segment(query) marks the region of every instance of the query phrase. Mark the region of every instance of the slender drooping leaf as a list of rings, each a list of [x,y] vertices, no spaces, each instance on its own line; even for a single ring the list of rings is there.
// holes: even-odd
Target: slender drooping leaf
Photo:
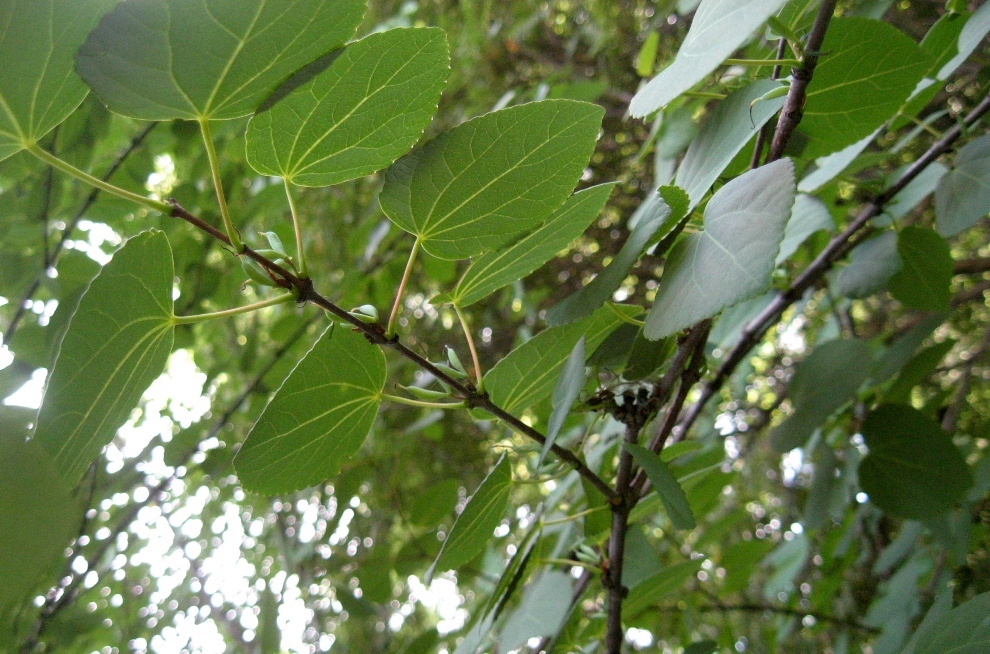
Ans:
[[[785,0],[703,0],[697,10],[688,33],[674,61],[635,95],[630,105],[630,114],[635,117],[643,117],[663,107],[702,80],[749,39],[753,32],[781,8]]]
[[[640,614],[665,596],[677,590],[687,582],[700,569],[701,561],[697,560],[677,564],[667,567],[661,572],[638,584],[625,599],[622,605],[622,613],[623,621],[628,621]]]
[[[643,468],[652,485],[654,491],[658,494],[673,525],[676,529],[685,530],[693,529],[697,526],[686,496],[678,481],[661,458],[649,449],[636,444],[626,443],[625,447],[631,454],[638,465]]]
[[[40,411],[35,439],[52,456],[55,465],[68,485],[74,486],[104,446],[112,440],[118,428],[123,425],[147,388],[165,369],[173,341],[172,293],[174,277],[171,248],[163,232],[150,230],[129,239],[91,284],[79,304],[60,347]]]
[[[919,411],[908,405],[882,405],[868,415],[861,428],[869,453],[861,462],[859,468],[860,487],[869,495],[871,502],[892,516],[911,519],[929,519],[949,511],[964,495],[973,482],[971,473],[962,455],[941,427]]]
[[[950,284],[953,274],[953,261],[949,245],[946,240],[931,229],[913,226],[907,226],[898,233],[898,252],[903,263],[902,268],[889,279],[888,287],[892,295],[908,308],[930,311],[948,311],[951,294]]]
[[[34,440],[24,441],[24,434],[13,431],[0,431],[0,556],[0,617],[29,597],[29,593],[54,574],[55,567],[62,562],[61,553],[75,532],[82,512],[73,499],[63,477],[48,455]]]
[[[815,232],[823,230],[830,232],[835,229],[834,221],[825,203],[815,197],[799,193],[796,197],[784,234],[783,240],[775,264],[779,265],[795,253],[803,242]]]
[[[78,73],[111,110],[129,117],[151,120],[190,119],[230,119],[248,115],[290,74],[345,43],[353,35],[366,10],[365,0],[128,0],[117,5],[90,34],[76,56]]]
[[[496,527],[500,524],[508,502],[512,482],[510,462],[504,455],[483,481],[458,517],[445,540],[439,555],[427,574],[429,578],[434,570],[441,571],[459,568],[482,552],[491,540]]]
[[[234,460],[235,469],[244,488],[265,494],[286,493],[314,485],[336,474],[341,464],[356,452],[370,431],[379,407],[386,374],[384,353],[361,335],[343,326],[331,325],[285,380],[259,418]]]
[[[920,634],[914,649],[915,654],[983,654],[990,649],[990,593],[982,593],[963,603],[942,616],[938,617]]]
[[[500,651],[508,652],[522,646],[531,638],[556,635],[564,623],[571,605],[573,582],[567,574],[552,570],[547,570],[527,586],[520,604],[508,618],[499,637]]]
[[[861,17],[838,17],[831,20],[821,51],[829,54],[821,58],[807,90],[807,98],[800,130],[810,139],[802,154],[808,157],[818,157],[837,151],[862,139],[894,115],[926,72],[929,60],[917,43],[889,24]]]
[[[500,247],[542,222],[568,198],[588,163],[601,125],[603,110],[596,105],[568,100],[544,100],[492,112],[459,125],[396,162],[388,171],[380,199],[383,210],[396,225],[419,238],[426,252],[443,259],[467,258]]]
[[[547,426],[546,439],[537,464],[538,468],[551,449],[572,406],[586,382],[585,365],[586,358],[585,349],[585,339],[582,335],[576,343],[563,368],[555,386],[552,397],[553,410]]]
[[[871,372],[873,361],[871,349],[865,342],[852,339],[837,339],[820,345],[798,366],[791,381],[788,392],[793,406],[793,413],[782,423],[771,432],[771,443],[778,452],[786,452],[794,448],[803,446],[814,431],[819,427],[838,409],[852,398]]]
[[[113,6],[115,0],[5,0],[0,7],[0,108],[0,161],[15,154],[29,144],[34,143],[67,118],[85,99],[88,89],[75,73],[73,59],[76,51],[102,15]]]
[[[655,340],[674,333],[741,301],[757,295],[767,290],[794,199],[794,169],[790,159],[782,159],[741,175],[721,188],[707,204],[704,217],[705,231],[687,236],[675,246],[669,255],[655,300],[644,329],[645,337]]]
[[[433,303],[449,301],[461,307],[466,307],[505,286],[525,277],[537,269],[578,238],[601,212],[615,184],[609,183],[592,187],[576,193],[549,217],[544,224],[509,247],[503,250],[483,254],[472,263],[451,295],[433,299]]]
[[[691,199],[690,208],[697,206],[715,181],[738,153],[773,115],[783,106],[784,97],[752,103],[773,89],[779,87],[780,83],[770,80],[760,80],[732,93],[716,107],[706,119],[697,136],[691,143],[677,172],[675,184],[687,191]]]
[[[327,186],[368,174],[387,166],[404,154],[416,143],[435,112],[449,69],[448,49],[443,31],[435,28],[422,29],[396,29],[368,36],[334,53],[328,66],[292,90],[288,95],[262,107],[250,122],[247,133],[247,158],[253,168],[263,174],[282,177],[299,186]]]
[[[592,281],[548,310],[546,316],[546,322],[552,326],[567,324],[590,315],[612,297],[654,236],[666,224],[671,223],[672,211],[664,202],[661,211],[647,215],[637,222],[619,253],[615,257]]]
[[[566,326],[547,329],[511,352],[485,375],[485,386],[495,404],[509,412],[514,413],[540,402],[550,395],[564,365],[579,339],[584,337],[586,352],[593,352],[611,332],[625,322],[621,316],[631,319],[642,310],[638,307],[609,304],[585,319]]]
[[[850,254],[850,263],[840,270],[835,278],[834,289],[837,294],[847,297],[856,298],[866,297],[882,289],[893,274],[900,270],[902,263],[897,247],[897,234],[892,231],[886,231],[857,245]]]
[[[935,192],[936,223],[938,232],[944,236],[952,236],[969,228],[990,211],[990,135],[985,135],[966,144],[955,157],[954,166],[939,182]]]

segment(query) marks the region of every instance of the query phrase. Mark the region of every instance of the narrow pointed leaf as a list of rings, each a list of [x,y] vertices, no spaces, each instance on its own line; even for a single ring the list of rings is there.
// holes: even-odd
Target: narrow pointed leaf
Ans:
[[[367,7],[363,0],[127,0],[108,13],[79,50],[76,70],[110,110],[130,117],[151,120],[192,119],[230,119],[250,115],[287,76],[346,42],[354,33]]]
[[[630,114],[635,117],[643,117],[663,107],[702,80],[743,44],[764,22],[784,5],[784,0],[703,0],[697,10],[688,33],[674,61],[636,94],[630,105]]]
[[[115,0],[5,0],[0,6],[0,127],[0,161],[16,153],[27,144],[34,143],[67,118],[85,99],[88,89],[74,71],[74,54],[100,17],[113,5]]]
[[[611,332],[625,322],[616,313],[632,318],[641,311],[640,307],[607,305],[584,320],[566,326],[547,329],[512,351],[485,375],[485,386],[495,404],[510,412],[514,413],[540,402],[550,395],[564,365],[579,339],[585,337],[586,352],[593,352]]]
[[[456,520],[445,541],[436,561],[431,569],[441,571],[459,568],[482,552],[493,537],[494,530],[500,524],[507,505],[511,488],[511,469],[509,459],[504,455],[478,488]]]
[[[660,498],[671,522],[676,529],[685,530],[694,529],[697,525],[685,494],[677,480],[660,457],[647,448],[626,442],[625,446],[637,464],[642,467],[650,481],[654,490]]]
[[[104,446],[112,440],[118,428],[123,425],[147,388],[165,369],[173,341],[172,307],[173,265],[171,249],[163,232],[151,230],[130,238],[94,280],[82,298],[62,342],[49,381],[39,416],[35,438],[50,455],[68,485],[74,486]]]
[[[935,192],[936,223],[938,232],[944,236],[952,236],[969,228],[990,212],[990,136],[985,135],[965,145],[956,155],[953,169],[940,179]]]
[[[574,194],[538,228],[511,246],[502,250],[483,254],[472,263],[450,296],[450,301],[464,308],[503,287],[527,276],[555,256],[581,235],[601,212],[615,184],[609,183],[589,188]]]
[[[537,465],[539,467],[556,440],[560,430],[573,404],[586,383],[585,364],[586,359],[585,350],[585,339],[583,335],[575,345],[564,365],[553,392],[552,400],[553,410],[547,426],[546,439],[540,456]]]
[[[564,623],[570,609],[573,590],[573,581],[564,572],[548,570],[528,586],[519,605],[507,620],[500,635],[499,642],[501,650],[507,652],[523,646],[531,638],[556,635]]]
[[[930,229],[908,225],[898,233],[897,249],[903,263],[902,268],[889,279],[888,287],[892,295],[908,308],[929,311],[948,311],[951,294],[950,286],[953,274],[953,261],[949,245],[946,240]]]
[[[283,177],[300,186],[327,186],[368,174],[386,167],[409,150],[420,137],[434,114],[449,71],[449,54],[442,29],[393,29],[372,35],[348,45],[332,59],[329,66],[300,85],[286,96],[262,107],[250,122],[247,133],[247,158],[253,168],[263,174]]]
[[[670,253],[652,310],[647,319],[643,335],[652,340],[662,338],[711,316],[732,305],[760,294],[769,288],[773,269],[794,200],[794,170],[791,160],[782,159],[746,173],[726,184],[709,201],[705,210],[703,232],[689,235],[677,244]]]
[[[426,251],[442,259],[467,258],[500,247],[542,222],[569,197],[590,158],[601,124],[603,110],[596,105],[568,100],[544,100],[492,112],[457,126],[395,163],[387,173],[380,200],[384,213],[399,227],[419,237]]]
[[[245,489],[267,494],[291,492],[319,483],[336,474],[342,464],[357,451],[372,427],[380,403],[386,375],[384,353],[361,335],[342,325],[331,325],[285,380],[259,418],[235,459],[233,464]]]
[[[631,591],[622,604],[622,613],[623,621],[631,620],[649,608],[660,599],[682,587],[701,568],[701,560],[695,560],[669,566],[659,573],[647,579],[639,584]]]
[[[806,157],[819,157],[839,150],[864,138],[894,115],[924,75],[929,65],[929,58],[913,40],[889,24],[861,17],[838,17],[832,19],[821,50],[829,55],[821,57],[807,91],[807,98],[800,130],[810,139],[802,154]]]

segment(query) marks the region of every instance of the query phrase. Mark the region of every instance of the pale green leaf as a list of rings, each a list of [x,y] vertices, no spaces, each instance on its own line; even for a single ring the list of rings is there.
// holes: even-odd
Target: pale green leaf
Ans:
[[[6,0],[0,4],[0,120],[0,160],[6,159],[42,137],[68,117],[85,99],[88,89],[74,71],[74,54],[100,17],[114,4],[115,0]]]
[[[884,207],[884,214],[895,220],[903,217],[909,213],[923,200],[931,194],[947,171],[946,167],[938,162],[933,162],[927,166],[890,200]],[[901,168],[889,177],[891,183],[899,177],[905,168]]]
[[[21,432],[0,431],[0,512],[0,616],[29,598],[29,593],[54,574],[56,564],[62,561],[61,553],[76,530],[81,512],[71,496],[64,477],[36,441],[25,441]]]
[[[446,538],[437,559],[430,570],[446,570],[457,569],[482,552],[493,537],[494,530],[500,524],[508,502],[512,482],[510,462],[504,455],[483,481],[458,517]]]
[[[781,83],[770,80],[760,80],[733,92],[708,115],[697,136],[691,143],[677,172],[675,183],[689,194],[691,200],[689,209],[697,206],[714,183],[739,152],[773,115],[777,113],[783,105],[785,97],[752,103],[771,90],[780,87]]]
[[[968,19],[960,34],[957,42],[958,52],[954,57],[944,64],[937,74],[938,80],[946,80],[976,49],[990,31],[990,4],[983,3]]]
[[[543,573],[526,588],[521,603],[508,618],[501,632],[499,642],[501,651],[509,652],[523,645],[531,638],[556,635],[564,623],[572,603],[573,582],[567,574],[558,571],[548,570]]]
[[[642,311],[639,307],[608,304],[586,319],[566,326],[547,329],[512,351],[485,375],[485,387],[494,403],[510,413],[515,413],[541,401],[550,395],[564,365],[579,339],[585,337],[586,352],[593,352],[611,332],[625,322],[621,316],[630,318]]]
[[[946,240],[931,229],[913,226],[907,226],[898,233],[897,249],[903,263],[902,268],[889,279],[888,287],[892,295],[908,308],[929,311],[948,311],[951,294],[950,286],[953,274],[953,261],[949,245]]]
[[[868,494],[872,503],[892,516],[911,519],[929,519],[949,511],[963,496],[972,483],[972,475],[960,452],[939,425],[917,410],[909,406],[889,404],[880,406],[868,415],[861,428],[869,453],[860,463],[858,474],[862,490]]]
[[[370,431],[379,407],[386,376],[385,358],[381,350],[344,325],[331,325],[285,380],[259,418],[234,460],[235,469],[244,488],[265,494],[286,493],[314,485],[335,475],[342,464],[356,452]]]
[[[704,216],[705,231],[687,236],[674,247],[668,258],[653,307],[647,319],[644,333],[646,337],[655,340],[674,333],[739,302],[758,295],[769,288],[771,276],[794,200],[794,168],[790,159],[782,159],[741,175],[723,186],[707,204]]]
[[[450,301],[462,307],[466,307],[495,291],[532,273],[579,237],[601,212],[615,184],[607,183],[586,189],[575,194],[549,217],[544,224],[506,249],[483,254],[472,263],[451,295]]]
[[[587,379],[585,369],[586,356],[585,351],[585,340],[583,336],[576,343],[562,369],[552,395],[553,410],[549,419],[544,444],[537,465],[539,467],[555,442],[561,428],[574,402],[583,388]]]
[[[837,294],[853,298],[861,298],[866,297],[884,288],[889,278],[901,268],[902,264],[897,248],[897,233],[890,231],[886,231],[859,244],[851,251],[849,263],[837,273],[834,283],[834,289]]]
[[[68,485],[75,485],[94,459],[125,422],[147,388],[165,369],[173,341],[172,305],[173,271],[172,251],[163,232],[150,230],[129,239],[91,284],[82,298],[63,339],[51,374],[39,416],[35,438],[48,452]]]
[[[631,454],[638,465],[644,470],[652,485],[654,491],[658,494],[675,529],[684,530],[693,529],[697,526],[686,496],[678,481],[660,457],[650,450],[642,446],[626,442],[625,447]]]
[[[990,136],[984,135],[962,147],[955,157],[953,169],[939,180],[935,193],[936,224],[938,232],[944,236],[952,236],[969,228],[990,212]]]
[[[299,186],[327,186],[368,174],[387,166],[404,154],[416,143],[435,112],[449,69],[448,49],[443,31],[435,28],[421,29],[409,28],[374,34],[351,44],[332,55],[332,61],[322,71],[307,73],[309,78],[284,97],[265,102],[249,123],[247,134],[247,158],[253,168],[263,174],[282,177]]]
[[[631,591],[622,604],[622,617],[624,622],[629,621],[645,611],[659,600],[682,587],[701,568],[701,559],[677,564],[668,567],[658,574],[640,583]]]
[[[816,232],[822,230],[830,232],[835,229],[834,221],[825,203],[815,197],[799,193],[795,199],[776,261],[776,265],[780,265],[794,253],[806,239]]]
[[[983,654],[990,649],[990,593],[982,593],[963,603],[942,616],[937,617],[919,638],[915,648],[916,654]]]
[[[819,345],[797,368],[791,381],[788,392],[794,409],[790,416],[770,433],[771,443],[778,452],[786,452],[794,448],[803,446],[814,431],[819,427],[836,411],[852,398],[871,372],[873,361],[870,346],[861,341],[850,339],[837,339]]]
[[[785,0],[703,0],[697,10],[688,33],[674,61],[635,95],[630,105],[630,114],[635,117],[642,117],[657,111],[704,79],[735,51],[740,48],[763,23],[783,6]]]
[[[807,91],[807,98],[800,130],[810,139],[802,154],[807,157],[817,157],[834,152],[863,139],[895,114],[924,75],[929,65],[929,58],[913,40],[889,24],[861,17],[838,17],[832,19],[821,49],[827,56],[821,57]]]
[[[832,180],[845,170],[870,144],[879,133],[879,128],[862,139],[838,151],[815,160],[815,168],[798,183],[798,190],[803,193],[811,193],[817,190]]]
[[[396,225],[419,238],[426,252],[443,259],[461,259],[499,248],[543,221],[568,198],[590,159],[601,124],[603,110],[596,105],[568,100],[544,100],[496,111],[463,123],[399,160],[388,170],[380,199],[383,210]]]
[[[231,119],[251,114],[287,76],[351,39],[366,10],[365,0],[127,0],[107,14],[81,47],[76,59],[78,73],[113,112],[136,118],[151,120],[190,119]]]

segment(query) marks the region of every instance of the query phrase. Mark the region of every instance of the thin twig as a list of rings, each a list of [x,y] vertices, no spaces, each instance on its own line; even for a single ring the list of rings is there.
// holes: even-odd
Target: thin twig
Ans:
[[[751,159],[750,168],[753,169],[759,167],[761,158],[770,129],[770,123],[768,122],[763,124],[758,132]],[[787,39],[782,37],[778,42],[776,57],[777,60],[783,59],[787,48]],[[779,64],[773,67],[770,79],[774,80],[778,80],[783,67]]]

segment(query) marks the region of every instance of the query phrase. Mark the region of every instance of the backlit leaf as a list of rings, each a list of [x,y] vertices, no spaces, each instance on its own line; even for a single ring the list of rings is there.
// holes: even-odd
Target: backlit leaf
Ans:
[[[389,165],[414,145],[433,116],[449,70],[449,58],[443,30],[430,29],[396,29],[366,37],[333,54],[329,65],[292,90],[287,96],[265,104],[251,120],[247,133],[247,154],[249,162],[259,173],[282,177],[300,186],[326,186],[371,173]]]
[[[173,273],[172,253],[164,232],[150,230],[129,239],[90,285],[72,318],[56,359],[39,416],[35,439],[52,457],[55,465],[68,485],[74,486],[94,459],[125,422],[147,388],[165,368],[173,343],[172,303]]]
[[[459,125],[399,160],[388,170],[380,199],[383,210],[396,225],[420,238],[426,252],[443,259],[467,258],[502,246],[542,222],[568,198],[588,163],[601,125],[603,110],[596,105],[568,100],[544,100],[492,112]]]
[[[707,204],[704,217],[705,231],[687,236],[674,247],[668,258],[653,307],[647,319],[644,333],[646,337],[655,340],[674,333],[741,301],[756,296],[767,289],[794,200],[794,170],[791,160],[782,159],[741,175],[723,186]]]
[[[990,211],[990,136],[985,135],[967,144],[960,149],[954,160],[954,166],[939,182],[935,192],[936,225],[938,232],[944,236],[952,236],[969,228]]]
[[[356,452],[371,429],[380,403],[386,374],[384,353],[361,335],[344,326],[331,325],[285,380],[259,418],[234,460],[234,465],[244,489],[269,494],[290,492],[314,485],[336,474],[341,464]]]
[[[110,110],[130,117],[151,120],[190,119],[230,119],[248,115],[289,75],[332,50],[340,47],[353,35],[366,10],[365,0],[127,0],[108,13],[91,33],[77,55],[77,71]]]

